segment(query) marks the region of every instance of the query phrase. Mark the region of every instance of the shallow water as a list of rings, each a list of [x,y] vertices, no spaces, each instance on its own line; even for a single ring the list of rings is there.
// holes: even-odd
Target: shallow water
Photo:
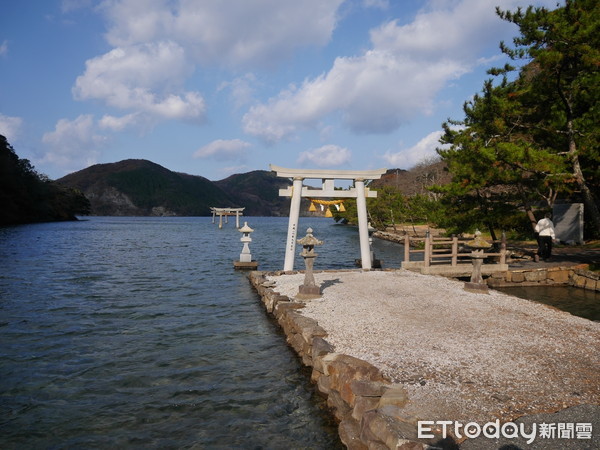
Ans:
[[[309,381],[309,375],[286,344],[276,324],[269,318],[243,272],[234,272],[232,262],[238,258],[242,247],[232,219],[221,230],[207,218],[129,218],[93,217],[77,222],[53,223],[0,228],[0,448],[324,448],[340,448],[337,429]],[[356,228],[333,225],[331,219],[300,219],[300,231],[311,225],[316,236],[324,241],[315,264],[316,269],[352,268],[360,253]],[[250,248],[261,270],[282,269],[288,218],[245,218],[254,231]],[[396,244],[375,240],[377,256],[398,268],[402,254]],[[303,268],[299,257],[295,268]]]
[[[498,290],[507,294],[534,301],[539,302],[584,318],[596,321],[600,321],[600,296],[597,292],[569,286],[544,286],[522,287],[518,286],[514,287],[498,288]]]
[[[244,273],[233,270],[233,263],[243,247],[232,219],[221,230],[208,218],[129,218],[93,217],[77,222],[52,223],[0,228],[0,449],[44,448],[299,448],[330,449],[341,448],[335,425],[309,380],[309,374],[286,343],[277,325],[268,316]],[[325,244],[317,248],[316,270],[354,268],[354,259],[361,257],[357,228],[335,225],[330,218],[301,218],[299,238],[309,225]],[[283,265],[288,218],[244,217],[254,230],[250,249],[261,270],[279,270]],[[387,269],[401,267],[402,245],[374,239],[374,251]],[[553,289],[550,297],[573,300],[574,292]],[[296,269],[303,269],[301,258],[296,258]]]

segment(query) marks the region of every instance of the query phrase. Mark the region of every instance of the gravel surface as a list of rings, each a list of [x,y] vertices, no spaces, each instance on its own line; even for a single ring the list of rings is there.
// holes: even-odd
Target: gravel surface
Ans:
[[[407,417],[426,420],[455,420],[483,422],[496,419],[511,420],[526,414],[557,411],[567,407],[583,404],[600,404],[600,324],[546,306],[491,290],[488,295],[463,291],[463,283],[441,277],[423,275],[405,270],[391,271],[348,271],[315,273],[315,279],[322,286],[323,298],[309,301],[301,313],[316,320],[328,333],[327,339],[337,351],[369,362],[382,370],[387,377],[406,386],[410,400],[404,411]],[[272,276],[268,280],[276,282],[275,291],[293,298],[305,275],[299,274]]]

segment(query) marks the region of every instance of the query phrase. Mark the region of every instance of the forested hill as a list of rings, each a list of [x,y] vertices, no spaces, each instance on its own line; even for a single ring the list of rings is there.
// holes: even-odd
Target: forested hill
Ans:
[[[12,147],[4,136],[0,135],[0,202],[2,206],[0,214],[0,226],[40,222],[68,220],[76,220],[76,215],[89,213],[89,203],[81,192],[58,184],[37,173],[28,160],[19,158]]]
[[[286,180],[277,178],[271,173],[264,171],[256,171],[245,174],[234,175],[224,180],[213,182],[203,177],[174,172],[147,160],[130,159],[114,163],[98,164],[68,175],[58,180],[60,184],[81,190],[91,202],[91,215],[133,216],[204,216],[210,214],[210,207],[245,207],[245,215],[276,215],[285,213],[285,202],[278,197],[278,188],[288,184]]]
[[[288,216],[290,200],[288,197],[279,197],[279,189],[284,189],[290,186],[290,181],[286,178],[278,178],[274,172],[257,170],[246,173],[232,175],[224,180],[216,181],[215,184],[225,191],[241,205],[247,208],[245,211],[248,215],[265,216]]]

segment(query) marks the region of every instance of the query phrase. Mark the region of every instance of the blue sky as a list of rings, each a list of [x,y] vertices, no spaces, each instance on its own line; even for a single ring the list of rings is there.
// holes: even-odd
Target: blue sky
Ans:
[[[114,162],[131,158],[148,159],[172,170],[219,180],[236,173],[267,169],[270,163],[289,168],[327,168],[363,170],[381,168],[408,168],[435,154],[443,120],[462,118],[462,104],[481,89],[488,68],[505,64],[498,45],[501,40],[510,41],[518,30],[495,15],[495,6],[512,10],[530,4],[554,7],[557,1],[539,0],[527,3],[511,0],[37,0],[5,2],[0,17],[0,134],[4,134],[20,157],[29,159],[38,171],[54,179],[97,163]]]

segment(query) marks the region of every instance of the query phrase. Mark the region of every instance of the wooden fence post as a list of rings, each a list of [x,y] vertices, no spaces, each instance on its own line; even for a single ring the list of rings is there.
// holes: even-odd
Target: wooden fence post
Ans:
[[[453,233],[452,238],[451,265],[453,266],[457,266],[458,256],[458,237],[454,234]]]
[[[506,236],[505,232],[502,232],[501,242],[500,251],[500,264],[504,265],[506,262],[506,252],[507,254],[506,247]]]
[[[408,234],[405,234],[404,239],[404,260],[405,262],[409,262],[410,260],[410,238]]]
[[[424,260],[424,264],[426,268],[430,265],[431,253],[431,242],[430,233],[431,232],[427,231],[425,237]]]

